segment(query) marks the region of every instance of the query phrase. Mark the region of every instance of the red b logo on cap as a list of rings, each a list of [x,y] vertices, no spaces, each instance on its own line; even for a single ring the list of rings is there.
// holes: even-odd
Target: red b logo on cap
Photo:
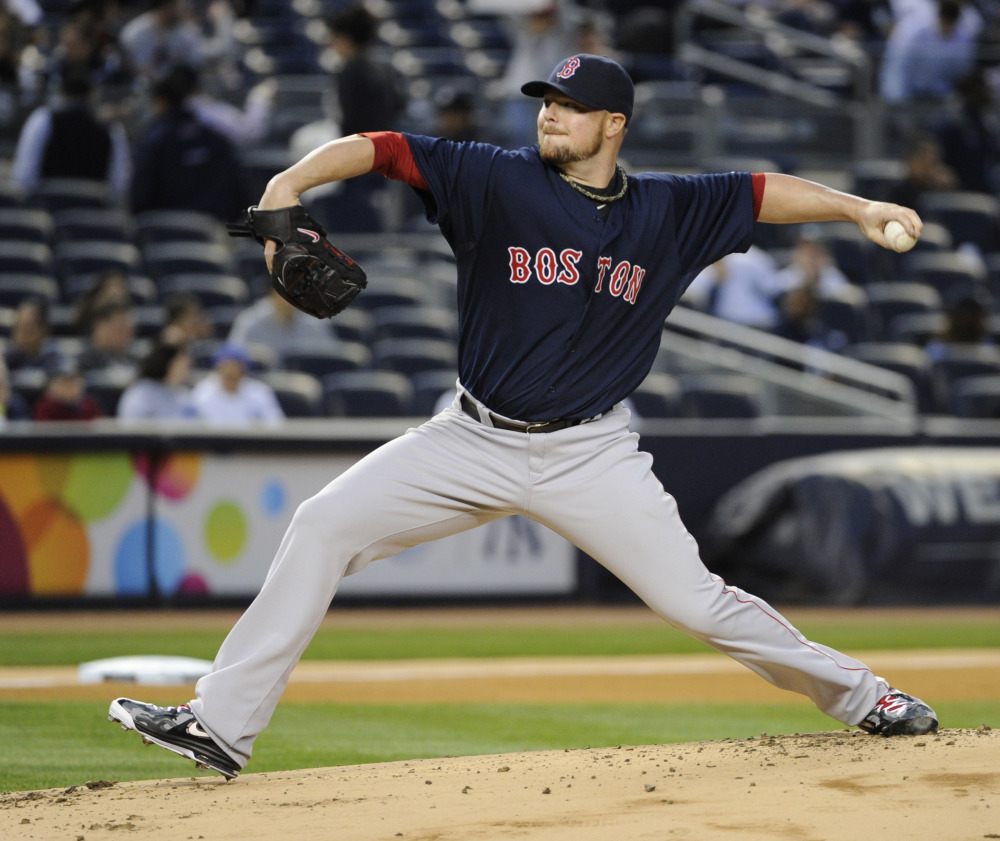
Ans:
[[[557,78],[563,79],[567,79],[573,76],[581,64],[579,58],[573,57],[567,61],[565,65],[557,72]]]

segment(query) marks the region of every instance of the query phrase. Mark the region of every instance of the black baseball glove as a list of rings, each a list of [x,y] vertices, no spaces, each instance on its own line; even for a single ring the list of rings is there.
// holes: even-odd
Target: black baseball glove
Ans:
[[[260,210],[253,206],[244,211],[244,222],[226,225],[230,236],[252,236],[263,245],[269,239],[275,240],[278,246],[274,254],[271,271],[272,285],[281,296],[295,307],[318,318],[330,318],[344,310],[367,285],[366,275],[361,266],[330,243],[322,226],[299,204],[274,210]]]

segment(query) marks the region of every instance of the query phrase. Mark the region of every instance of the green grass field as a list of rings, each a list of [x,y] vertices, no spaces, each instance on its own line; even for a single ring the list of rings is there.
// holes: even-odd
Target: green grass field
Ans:
[[[840,726],[809,706],[729,703],[723,698],[712,704],[480,704],[368,705],[288,702],[281,705],[269,729],[259,738],[250,771],[261,771],[387,761],[410,758],[687,741],[835,729]],[[143,748],[138,736],[106,721],[107,703],[74,701],[0,702],[0,792],[70,786],[100,779],[124,780],[182,776],[192,773],[193,765],[156,748]],[[512,627],[447,627],[323,628],[305,655],[313,659],[397,659],[447,657],[564,656],[705,652],[705,646],[663,626],[520,626]],[[171,654],[211,658],[225,634],[223,630],[118,633],[98,630],[69,633],[6,633],[0,641],[0,666],[76,664],[91,659],[138,653]],[[995,622],[953,621],[923,625],[895,620],[855,622],[847,620],[799,624],[808,637],[848,651],[944,647],[1000,648],[1000,626]],[[1000,726],[1000,704],[988,702],[938,704],[938,712],[949,727]]]

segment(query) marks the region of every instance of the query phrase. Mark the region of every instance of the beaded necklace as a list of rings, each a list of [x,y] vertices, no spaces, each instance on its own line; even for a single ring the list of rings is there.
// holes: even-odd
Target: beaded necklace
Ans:
[[[585,188],[565,174],[562,170],[558,170],[560,177],[574,189],[583,195],[594,201],[607,203],[616,201],[624,197],[628,188],[628,182],[626,174],[623,168],[620,164],[616,164],[617,173],[620,174],[622,185],[619,191],[613,195],[604,195],[593,192]]]

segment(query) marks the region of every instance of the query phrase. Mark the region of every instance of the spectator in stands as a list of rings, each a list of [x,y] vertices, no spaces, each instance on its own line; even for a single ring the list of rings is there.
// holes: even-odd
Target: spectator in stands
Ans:
[[[277,85],[273,79],[264,80],[250,89],[241,108],[206,92],[202,84],[202,74],[194,68],[186,65],[180,65],[172,70],[190,91],[185,103],[201,123],[219,133],[238,148],[256,145],[265,138],[270,126]]]
[[[189,345],[210,339],[213,333],[213,326],[198,296],[194,292],[174,292],[165,300],[166,322],[161,333],[161,341]]]
[[[880,74],[880,94],[885,101],[895,103],[917,100],[943,100],[951,94],[957,81],[971,70],[975,62],[978,36],[983,26],[982,17],[972,4],[956,0],[911,0],[905,4],[896,4],[897,18],[886,42]]]
[[[836,294],[838,290],[850,285],[848,278],[837,266],[827,245],[807,228],[800,236],[793,249],[789,265],[779,271],[777,277],[778,286],[785,292],[803,286],[810,287],[819,298]]]
[[[933,362],[947,356],[949,349],[956,346],[993,345],[989,329],[990,305],[984,296],[972,293],[957,295],[945,308],[945,322],[941,333],[930,340],[926,346],[926,352]]]
[[[34,409],[34,419],[39,421],[62,420],[92,420],[102,416],[99,405],[86,391],[84,378],[76,361],[71,359],[63,359],[50,373],[46,389],[36,402]]]
[[[778,299],[787,288],[780,283],[777,264],[769,253],[757,246],[752,246],[746,253],[733,253],[702,271],[690,285],[682,298],[686,303],[723,319],[748,326],[766,330],[773,328],[779,319]]]
[[[802,344],[827,350],[840,352],[848,342],[842,331],[829,328],[820,317],[821,298],[815,285],[811,284],[802,284],[787,291],[779,297],[779,319],[770,332],[774,335]]]
[[[31,369],[49,371],[59,359],[59,355],[51,344],[48,305],[44,299],[32,297],[22,301],[18,306],[10,339],[4,355],[6,367],[10,372]]]
[[[478,141],[483,139],[476,111],[476,97],[470,92],[453,88],[445,88],[435,100],[436,112],[436,135],[457,142]]]
[[[4,360],[0,357],[0,427],[4,426],[9,421],[32,420],[32,413],[27,401],[22,395],[12,389],[10,381],[9,371]]]
[[[388,130],[397,128],[406,105],[406,93],[402,87],[397,74],[392,68],[375,60],[371,53],[377,30],[377,20],[360,2],[337,10],[327,20],[331,36],[330,44],[343,63],[336,76],[336,90],[340,113],[340,127],[343,135],[375,130]]]
[[[108,269],[94,275],[88,288],[77,299],[74,317],[74,326],[77,334],[83,336],[89,335],[95,313],[109,303],[131,304],[127,275],[116,269]]]
[[[192,93],[190,72],[183,68],[176,68],[154,85],[154,117],[137,140],[135,148],[135,168],[132,185],[131,202],[133,212],[161,209],[184,209],[205,212],[223,221],[236,219],[250,202],[237,150],[223,135],[201,123],[190,106],[189,99]]]
[[[519,3],[517,12],[511,14],[509,0],[467,0],[466,7],[470,14],[501,15],[512,47],[504,73],[503,82],[508,99],[504,113],[506,137],[492,138],[519,146],[533,142],[536,136],[537,103],[526,101],[520,91],[524,79],[543,79],[563,57],[581,52],[579,44],[581,9],[572,0],[539,0],[533,3]]]
[[[148,80],[163,78],[174,67],[181,64],[200,67],[204,64],[203,38],[200,30],[192,16],[188,0],[152,0],[147,11],[136,16],[123,27],[120,34],[120,43],[137,75]]]
[[[133,77],[130,69],[118,46],[117,40],[109,29],[112,7],[118,5],[97,0],[81,0],[70,7],[68,19],[64,21],[59,30],[58,41],[48,57],[48,61],[44,71],[50,88],[56,86],[62,74],[62,68],[68,66],[80,66],[85,67],[96,92],[100,93],[103,87],[110,84],[130,84]]]
[[[955,173],[958,188],[963,190],[996,193],[1000,187],[1000,118],[995,95],[982,70],[978,68],[957,82],[954,100],[949,103],[945,116],[935,133],[940,145],[942,162]]]
[[[66,65],[62,71],[59,93],[48,102],[31,113],[23,126],[15,149],[11,172],[11,181],[27,192],[34,190],[42,180],[50,178],[80,178],[106,182],[113,196],[120,199],[127,195],[131,168],[131,151],[124,127],[118,122],[108,125],[98,119],[90,102],[92,88],[89,69],[82,64]]]
[[[378,22],[362,3],[355,3],[336,10],[327,20],[331,47],[342,63],[336,74],[335,87],[339,111],[339,134],[344,136],[363,131],[398,130],[407,104],[407,94],[396,71],[373,58],[371,48],[375,40]],[[378,205],[387,181],[379,175],[372,173],[343,183],[338,194],[305,199],[310,209],[317,213],[328,227],[336,231],[369,232],[383,230],[384,224]]]
[[[955,172],[942,159],[942,152],[940,144],[931,134],[921,131],[914,131],[909,133],[904,142],[904,159],[906,170],[905,180],[891,188],[887,197],[888,201],[919,209],[921,197],[926,193],[938,191],[956,189],[958,182]]]
[[[247,371],[251,364],[251,360],[244,350],[235,344],[228,343],[217,351],[213,358],[214,370],[197,383],[192,392],[192,402],[198,417],[211,424],[224,425],[244,425],[252,423],[277,423],[284,419],[284,414],[273,390],[265,383],[247,376]]]
[[[28,23],[20,18],[12,9],[4,7],[0,3],[0,127],[6,128],[5,123],[10,124],[15,116],[23,95],[32,93],[32,88],[36,85],[30,61],[25,61],[25,55],[32,55],[34,51],[28,49],[34,37],[36,23]]]
[[[80,355],[79,362],[81,371],[104,370],[112,368],[121,368],[135,372],[138,365],[132,351],[132,347],[135,336],[134,321],[132,315],[131,304],[118,301],[109,301],[95,311],[91,323],[88,345]]]
[[[268,293],[236,316],[227,338],[227,342],[243,347],[250,345],[262,345],[268,347],[279,363],[286,352],[304,344],[336,346],[338,342],[329,321],[316,319],[295,308],[271,288]]]
[[[187,381],[191,371],[192,360],[187,347],[184,343],[160,342],[141,361],[138,371],[138,379],[123,392],[118,405],[117,416],[123,420],[174,420],[193,419],[196,415]]]

